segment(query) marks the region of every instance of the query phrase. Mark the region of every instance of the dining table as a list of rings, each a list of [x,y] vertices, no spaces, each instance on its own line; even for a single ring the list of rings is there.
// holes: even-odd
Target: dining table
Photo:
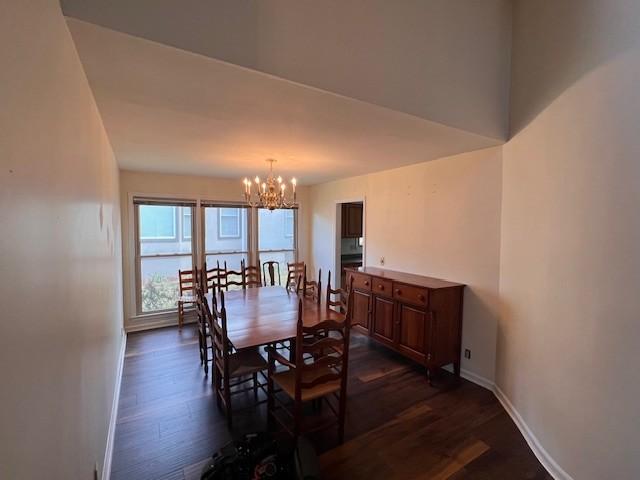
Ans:
[[[227,321],[227,333],[228,339],[235,349],[240,350],[294,339],[297,333],[298,313],[299,300],[302,299],[302,316],[304,326],[311,327],[323,321],[328,320],[343,322],[345,318],[344,314],[328,307],[325,297],[318,302],[280,286],[267,286],[263,287],[224,291],[224,298]],[[208,303],[212,305],[213,293],[209,291],[206,295]]]

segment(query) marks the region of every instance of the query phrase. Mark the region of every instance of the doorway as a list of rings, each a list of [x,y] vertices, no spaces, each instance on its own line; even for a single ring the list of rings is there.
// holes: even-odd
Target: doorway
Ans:
[[[339,202],[336,206],[336,246],[335,271],[340,273],[335,280],[337,286],[345,286],[346,268],[358,268],[364,265],[365,232],[364,225],[364,201],[360,200],[358,201]]]

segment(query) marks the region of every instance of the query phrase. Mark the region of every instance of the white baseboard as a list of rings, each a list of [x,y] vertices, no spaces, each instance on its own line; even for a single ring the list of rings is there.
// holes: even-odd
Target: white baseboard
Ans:
[[[493,381],[475,373],[465,369],[461,369],[460,373],[461,377],[474,383],[493,392],[494,392],[494,387],[495,385]]]
[[[126,348],[127,336],[125,332],[123,332],[118,362],[112,407],[108,429],[108,433],[102,471],[101,480],[110,480],[115,432],[118,410],[121,385],[123,373],[124,361]]]
[[[501,389],[496,385],[494,385],[494,394],[499,401],[510,416],[522,434],[530,448],[541,463],[549,473],[555,480],[573,480],[571,476],[558,465],[558,464],[544,448],[511,402]]]
[[[461,369],[461,377],[493,392],[495,396],[516,425],[536,457],[549,473],[555,480],[573,480],[571,476],[558,465],[558,464],[544,448],[516,409],[500,388],[492,381],[484,377],[465,369]],[[452,369],[444,368],[451,371]]]

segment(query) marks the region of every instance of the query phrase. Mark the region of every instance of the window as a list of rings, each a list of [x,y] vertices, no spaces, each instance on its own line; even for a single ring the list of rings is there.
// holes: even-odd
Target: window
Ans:
[[[139,205],[140,213],[140,224],[139,228],[141,240],[171,240],[176,238],[176,208],[175,206]]]
[[[193,206],[158,204],[136,204],[136,223],[138,235],[136,248],[137,296],[137,314],[146,314],[176,309],[179,292],[178,270],[192,270],[194,264],[191,220],[193,216]],[[178,219],[180,219],[180,231],[178,227]],[[183,233],[178,239],[178,231]]]
[[[239,270],[242,261],[253,264],[272,260],[280,263],[281,281],[286,282],[287,269],[286,264],[297,260],[297,210],[286,209],[271,211],[264,209],[251,209],[235,204],[220,204],[203,202],[196,213],[197,201],[168,201],[150,198],[134,198],[136,297],[136,315],[142,315],[176,311],[179,294],[179,270],[191,270],[202,261],[210,268],[219,263],[232,270]]]
[[[182,208],[182,238],[185,240],[190,240],[192,236],[192,215],[191,208]]]
[[[285,237],[290,238],[294,236],[294,210],[285,210],[283,215],[284,225],[284,233]]]
[[[222,265],[226,260],[228,269],[238,270],[242,260],[248,261],[249,251],[249,229],[248,225],[249,219],[248,209],[240,207],[216,206],[203,207],[204,247],[205,245],[204,257],[209,269],[219,261]]]
[[[287,269],[285,264],[296,261],[296,218],[297,210],[282,209],[270,211],[266,209],[258,209],[258,254],[260,262],[271,261],[278,261],[281,267],[280,271],[282,284],[286,282]]]
[[[241,238],[240,213],[240,208],[218,208],[218,237],[222,239],[225,238]]]

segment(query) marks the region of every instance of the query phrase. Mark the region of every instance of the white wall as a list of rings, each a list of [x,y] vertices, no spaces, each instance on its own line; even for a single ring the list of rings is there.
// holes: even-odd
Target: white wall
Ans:
[[[125,326],[130,330],[177,323],[177,314],[136,317],[135,300],[135,248],[134,227],[132,215],[133,209],[131,200],[134,195],[164,196],[169,198],[211,200],[231,202],[241,202],[243,190],[242,179],[231,180],[227,179],[201,176],[177,175],[120,170],[120,194],[123,240],[123,262]],[[299,258],[304,261],[307,256],[309,240],[308,214],[308,187],[299,186],[297,190],[300,207],[298,218],[298,237]]]
[[[640,114],[640,3],[636,1],[551,0],[515,2],[512,139],[504,148],[500,297],[503,305],[498,335],[497,383],[551,458],[574,479],[639,479],[638,436],[640,432],[640,322],[637,317],[640,310],[640,215],[640,137],[638,133]],[[559,479],[564,474],[552,465]]]
[[[322,267],[324,277],[328,269],[334,270],[336,202],[365,198],[365,261],[368,266],[377,266],[381,256],[385,256],[385,268],[442,278],[467,284],[464,302],[463,348],[472,349],[472,360],[462,359],[462,369],[492,381],[494,377],[499,263],[502,158],[500,148],[491,148],[387,171],[314,186],[310,188],[312,242],[310,260],[315,271]]]
[[[121,240],[117,166],[82,68],[57,1],[2,2],[0,18],[0,167],[0,295],[2,306],[0,330],[0,478],[14,480],[44,478],[65,480],[93,478],[94,463],[102,468],[122,338]]]

